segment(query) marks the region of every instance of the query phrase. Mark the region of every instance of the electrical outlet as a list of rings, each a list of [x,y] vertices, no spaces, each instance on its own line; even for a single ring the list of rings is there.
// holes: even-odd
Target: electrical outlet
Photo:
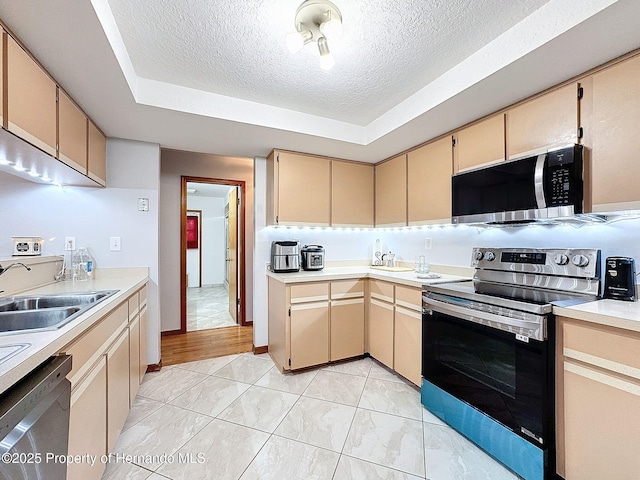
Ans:
[[[76,247],[76,241],[75,237],[65,237],[65,251],[75,251]]]
[[[426,238],[425,241],[425,248],[426,250],[430,250],[432,247],[432,239],[430,238]]]
[[[121,237],[110,237],[110,251],[121,251]]]

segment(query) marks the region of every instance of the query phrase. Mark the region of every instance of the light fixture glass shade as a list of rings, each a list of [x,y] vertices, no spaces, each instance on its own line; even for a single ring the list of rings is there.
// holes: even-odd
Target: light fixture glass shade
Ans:
[[[323,35],[327,38],[333,41],[337,40],[341,37],[343,30],[342,22],[339,18],[329,16],[331,17],[326,21],[320,25],[320,29]]]
[[[320,54],[320,65],[322,69],[327,70],[331,69],[335,65],[335,61],[329,49],[326,37],[320,37],[317,42]]]

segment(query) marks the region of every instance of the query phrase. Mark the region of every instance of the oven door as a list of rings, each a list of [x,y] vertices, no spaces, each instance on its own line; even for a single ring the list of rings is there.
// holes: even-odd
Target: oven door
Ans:
[[[468,310],[465,315],[463,307],[431,298],[432,294],[423,296],[423,343],[422,374],[425,379],[455,397],[481,411],[539,448],[546,449],[548,443],[554,440],[550,437],[553,406],[553,353],[552,342],[532,339],[514,331],[522,331],[511,325],[514,319],[489,313],[493,306],[485,304],[484,311]],[[453,302],[469,303],[464,300],[441,295]],[[550,337],[554,330],[553,325],[547,325]],[[550,315],[543,318],[547,324],[553,320]],[[523,313],[514,311],[511,314],[516,316]],[[507,313],[504,309],[499,309],[503,315]]]

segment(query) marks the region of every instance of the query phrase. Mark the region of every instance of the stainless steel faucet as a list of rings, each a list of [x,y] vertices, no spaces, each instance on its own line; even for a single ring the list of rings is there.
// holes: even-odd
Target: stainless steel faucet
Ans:
[[[27,271],[31,271],[31,268],[26,265],[25,264],[20,262],[10,264],[8,267],[5,268],[0,265],[0,275],[4,274],[6,271],[12,268],[17,266],[21,266],[25,268]]]

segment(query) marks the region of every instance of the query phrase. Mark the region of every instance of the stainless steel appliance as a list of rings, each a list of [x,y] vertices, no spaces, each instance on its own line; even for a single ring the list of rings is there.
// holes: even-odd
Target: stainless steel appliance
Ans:
[[[273,241],[271,247],[271,261],[270,265],[271,271],[277,273],[298,272],[300,268],[300,249],[299,242],[295,241]]]
[[[637,301],[636,290],[636,275],[634,259],[629,257],[607,257],[605,264],[605,273],[604,298],[615,299],[629,301]]]
[[[3,459],[0,463],[0,478],[16,480],[44,479],[66,480],[66,461],[59,461],[68,454],[69,415],[71,383],[65,378],[71,369],[71,356],[58,356],[52,358],[38,367],[17,384],[0,396],[0,455]]]
[[[563,249],[473,248],[472,266],[476,268],[472,281],[423,286],[422,402],[428,409],[526,479],[552,478],[555,470],[554,384],[555,320],[552,310],[554,305],[570,305],[597,299],[600,285],[600,251],[595,249]]]
[[[325,252],[323,247],[319,245],[304,245],[301,250],[301,258],[302,268],[305,270],[322,270],[324,267],[324,260]]]
[[[584,181],[583,176],[583,146],[576,145],[456,174],[452,178],[452,223],[510,223],[571,216],[583,212]]]

